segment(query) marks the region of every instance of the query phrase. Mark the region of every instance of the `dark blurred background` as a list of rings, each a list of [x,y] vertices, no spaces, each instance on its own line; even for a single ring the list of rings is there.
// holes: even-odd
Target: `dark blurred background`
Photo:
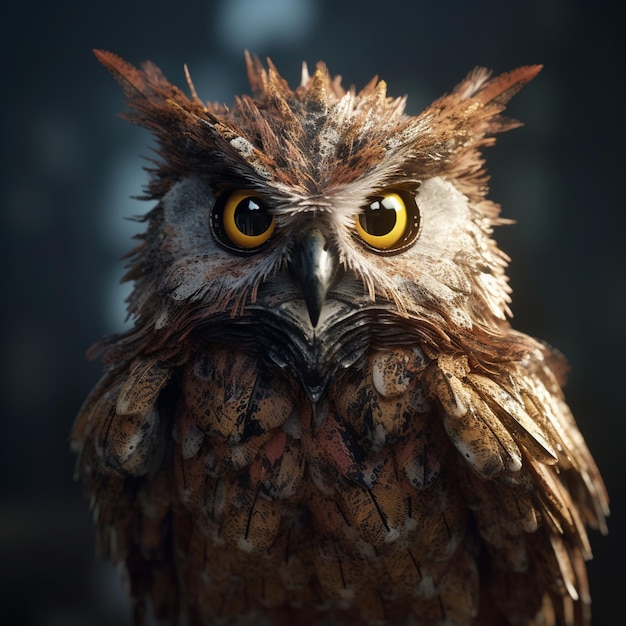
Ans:
[[[98,377],[99,365],[85,362],[84,351],[98,336],[124,328],[121,254],[130,247],[136,225],[123,218],[145,212],[149,205],[130,198],[146,182],[141,155],[149,155],[150,137],[115,116],[123,107],[121,92],[90,52],[95,47],[110,49],[134,63],[150,58],[160,66],[171,81],[184,87],[183,63],[187,63],[202,99],[231,103],[234,94],[247,90],[242,49],[270,57],[293,86],[299,79],[301,61],[325,60],[333,73],[342,73],[345,83],[362,87],[375,73],[387,81],[390,95],[409,94],[409,112],[415,113],[458,82],[476,64],[502,72],[523,64],[544,63],[543,73],[512,101],[509,112],[526,126],[502,136],[487,153],[492,176],[491,195],[518,224],[496,233],[502,246],[510,255],[516,327],[558,346],[569,358],[572,368],[567,393],[574,412],[605,477],[612,499],[609,537],[591,532],[595,558],[590,567],[595,626],[621,622],[625,548],[623,489],[619,485],[626,418],[623,408],[625,378],[624,215],[622,150],[624,146],[622,22],[617,2],[529,1],[438,2],[295,0],[229,0],[179,3],[111,1],[105,2],[17,3],[2,11],[2,201],[0,207],[1,350],[0,451],[0,618],[5,624],[34,626],[123,625],[131,623],[121,587],[113,567],[95,560],[90,514],[80,488],[72,479],[74,460],[68,450],[68,431],[83,399]]]

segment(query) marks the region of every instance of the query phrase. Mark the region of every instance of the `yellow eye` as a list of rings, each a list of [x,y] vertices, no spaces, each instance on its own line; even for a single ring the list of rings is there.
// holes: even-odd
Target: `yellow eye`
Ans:
[[[242,250],[250,250],[258,247],[265,243],[271,236],[274,230],[275,222],[265,203],[258,194],[245,190],[240,190],[232,193],[228,196],[221,213],[221,226],[220,230],[229,243]]]
[[[362,211],[356,219],[356,230],[362,241],[376,250],[384,252],[403,247],[414,240],[419,230],[419,211],[413,197],[405,194],[390,192],[370,198],[369,204],[363,207]]]

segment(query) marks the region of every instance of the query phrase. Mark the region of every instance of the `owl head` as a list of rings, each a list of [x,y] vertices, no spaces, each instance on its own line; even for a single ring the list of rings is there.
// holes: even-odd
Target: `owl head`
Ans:
[[[135,320],[134,328],[111,344],[105,359],[114,364],[121,353],[158,351],[172,357],[201,342],[235,342],[259,351],[268,362],[296,372],[312,400],[318,398],[337,370],[354,364],[371,345],[401,344],[416,338],[425,346],[445,346],[485,358],[510,358],[511,351],[522,350],[508,326],[510,292],[505,275],[507,258],[492,239],[493,226],[502,223],[498,206],[486,198],[487,180],[480,149],[493,143],[493,135],[519,124],[500,115],[509,99],[540,71],[540,66],[523,67],[490,80],[489,71],[477,67],[456,88],[415,117],[405,114],[405,98],[388,97],[385,82],[374,79],[360,91],[344,89],[320,62],[311,76],[304,65],[300,84],[292,90],[270,62],[266,69],[257,58],[245,55],[253,95],[236,98],[232,107],[202,103],[189,79],[190,97],[168,82],[158,68],[147,62],[139,70],[109,52],[95,51],[98,58],[122,84],[131,111],[125,117],[153,132],[159,145],[146,197],[157,202],[146,218],[148,226],[131,256],[127,279],[135,281],[128,307]]]

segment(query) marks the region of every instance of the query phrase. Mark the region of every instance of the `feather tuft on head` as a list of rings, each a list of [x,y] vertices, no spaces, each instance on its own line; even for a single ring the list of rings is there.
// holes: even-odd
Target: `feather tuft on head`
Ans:
[[[132,111],[124,117],[152,131],[157,139],[161,159],[149,188],[149,197],[162,197],[176,180],[191,173],[210,173],[214,169],[232,168],[237,175],[252,182],[256,179],[270,180],[293,187],[304,184],[307,192],[317,192],[366,177],[377,167],[379,177],[391,179],[398,175],[419,179],[425,172],[458,178],[468,193],[476,194],[484,177],[479,149],[491,143],[493,134],[515,127],[518,123],[500,115],[509,99],[541,70],[541,65],[523,67],[490,80],[488,70],[477,68],[449,94],[438,99],[419,116],[411,117],[404,113],[406,99],[387,97],[385,82],[375,78],[359,92],[343,89],[340,76],[333,77],[322,62],[310,76],[305,64],[300,85],[293,91],[269,60],[266,68],[257,57],[246,52],[246,64],[253,97],[238,97],[231,109],[220,105],[201,102],[187,72],[191,98],[170,83],[156,66],[148,62],[138,69],[110,52],[95,50],[96,56],[122,86]]]

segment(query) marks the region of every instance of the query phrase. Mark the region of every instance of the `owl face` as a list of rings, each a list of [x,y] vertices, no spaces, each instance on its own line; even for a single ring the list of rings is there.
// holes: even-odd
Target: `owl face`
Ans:
[[[319,387],[322,380],[332,376],[325,352],[340,349],[341,341],[350,339],[350,364],[362,351],[354,351],[354,335],[359,335],[363,347],[373,340],[392,342],[395,327],[404,333],[403,318],[432,316],[436,304],[457,326],[471,328],[467,310],[473,292],[467,275],[483,281],[494,280],[493,274],[476,269],[493,265],[494,256],[487,243],[477,249],[476,242],[486,238],[479,221],[468,233],[472,210],[466,197],[441,176],[428,179],[411,186],[377,189],[357,181],[316,197],[289,194],[282,196],[268,183],[253,190],[240,188],[217,193],[213,182],[196,175],[177,182],[162,200],[165,238],[159,244],[173,260],[158,272],[159,292],[165,294],[157,317],[159,329],[176,320],[177,313],[197,308],[206,311],[199,323],[207,339],[218,340],[228,326],[239,340],[243,332],[254,343],[266,338],[263,348],[275,360],[285,361],[284,345],[293,347],[290,366],[311,376]],[[495,282],[494,313],[503,316],[504,282]],[[272,345],[283,345],[283,353],[275,356]],[[333,348],[329,348],[327,337],[333,337]]]
[[[256,99],[243,97],[230,110],[193,103],[155,73],[141,88],[142,98],[132,91],[133,120],[155,129],[164,161],[150,190],[159,203],[149,216],[148,232],[134,259],[131,274],[136,280],[130,307],[140,324],[179,341],[182,330],[209,341],[234,339],[255,345],[270,361],[298,372],[311,397],[317,397],[337,368],[353,364],[371,343],[392,344],[411,332],[459,335],[472,332],[476,324],[496,330],[508,314],[508,288],[504,272],[507,259],[491,239],[492,227],[498,223],[498,207],[487,200],[478,148],[489,142],[489,134],[513,126],[499,117],[508,83],[501,84],[497,94],[501,101],[480,103],[487,72],[476,72],[449,95],[415,118],[404,114],[404,100],[387,98],[384,83],[372,83],[359,93],[343,90],[321,64],[311,78],[305,70],[300,87],[292,92],[273,70],[268,73],[254,60],[247,60]],[[527,69],[528,79],[538,68]]]

